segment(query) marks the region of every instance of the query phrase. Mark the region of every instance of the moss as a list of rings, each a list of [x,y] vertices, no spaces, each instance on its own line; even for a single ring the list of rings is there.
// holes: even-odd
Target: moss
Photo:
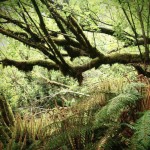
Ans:
[[[125,64],[132,63],[136,63],[141,62],[141,60],[140,55],[136,54],[132,54],[126,53],[124,54],[116,54],[108,56],[107,57],[107,63],[109,64],[118,63]]]
[[[12,66],[14,66],[20,70],[23,71],[27,72],[32,71],[33,67],[32,63],[29,62],[28,64],[26,61],[16,61],[8,59],[4,59],[2,63],[3,65],[3,67]]]
[[[14,66],[20,70],[26,72],[32,71],[33,67],[36,65],[44,67],[48,69],[48,70],[55,69],[53,70],[57,70],[59,69],[57,65],[49,61],[40,60],[24,61],[17,61],[9,59],[5,59],[1,61],[3,66],[3,67],[10,66]]]

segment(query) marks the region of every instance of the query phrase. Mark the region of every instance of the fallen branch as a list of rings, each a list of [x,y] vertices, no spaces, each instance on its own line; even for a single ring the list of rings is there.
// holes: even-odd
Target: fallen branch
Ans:
[[[38,77],[43,79],[49,84],[61,87],[70,88],[69,86],[59,82],[49,80],[49,79],[41,75],[42,74],[38,75],[36,74]]]
[[[42,98],[41,99],[41,100],[45,99],[50,98],[50,100],[57,96],[61,94],[63,95],[67,93],[70,93],[84,96],[90,96],[90,95],[82,93],[69,90],[63,90],[53,95],[46,96]]]

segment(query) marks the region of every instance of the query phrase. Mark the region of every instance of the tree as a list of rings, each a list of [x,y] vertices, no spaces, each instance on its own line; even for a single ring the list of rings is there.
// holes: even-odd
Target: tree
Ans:
[[[109,64],[111,65],[115,63],[124,64],[128,64],[134,66],[138,73],[150,77],[150,72],[148,71],[149,59],[149,49],[150,39],[149,35],[150,19],[150,1],[145,0],[127,1],[115,0],[111,2],[109,1],[104,2],[102,1],[94,1],[100,8],[105,10],[104,14],[110,17],[103,17],[98,10],[92,10],[90,2],[86,0],[81,3],[77,4],[80,9],[72,10],[71,1],[62,4],[49,0],[29,0],[24,2],[23,0],[16,0],[13,4],[9,2],[1,2],[2,6],[0,16],[1,19],[0,24],[0,34],[10,37],[28,46],[38,50],[44,55],[46,59],[40,60],[24,60],[18,61],[14,59],[4,58],[0,60],[3,66],[14,66],[23,71],[31,71],[35,65],[44,67],[48,69],[60,70],[64,75],[68,75],[77,79],[81,85],[83,78],[82,73],[92,68],[97,68],[103,64]],[[105,35],[105,38],[109,39],[113,36],[112,41],[117,45],[114,50],[110,49],[108,54],[106,51],[101,51],[99,46],[97,46],[97,42],[103,41],[95,36],[94,35]],[[74,63],[75,58],[84,59],[83,63],[80,65]],[[88,33],[94,36],[92,41],[88,38]],[[56,26],[54,31],[51,24],[49,24],[52,23]],[[79,10],[79,14],[75,11]],[[69,9],[68,4],[71,8]]]

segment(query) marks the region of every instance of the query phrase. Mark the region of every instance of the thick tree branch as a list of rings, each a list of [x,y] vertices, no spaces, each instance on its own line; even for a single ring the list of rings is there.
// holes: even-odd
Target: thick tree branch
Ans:
[[[96,68],[102,65],[103,64],[109,64],[111,65],[117,63],[123,64],[127,64],[142,63],[141,60],[140,56],[136,54],[130,54],[124,53],[126,54],[118,54],[107,56],[106,56],[102,58],[96,57],[98,58],[93,59],[88,63],[80,66],[76,66],[72,67],[72,71],[70,72],[65,72],[64,76],[65,75],[69,75],[73,77],[78,79],[78,80],[81,85],[83,78],[82,73],[95,67]],[[40,60],[28,61],[17,61],[9,59],[5,59],[0,61],[3,65],[4,66],[14,66],[20,70],[25,71],[30,71],[34,68],[33,67],[37,65],[49,69],[47,70],[52,70],[52,69],[56,70],[60,70],[60,67],[57,65],[49,61]],[[144,75],[149,75],[148,73]]]
[[[4,67],[7,66],[14,66],[20,70],[25,71],[25,72],[32,71],[33,67],[36,66],[40,66],[48,69],[49,70],[59,70],[59,66],[54,63],[50,62],[51,61],[39,60],[34,60],[28,61],[30,60],[26,61],[18,61],[10,59],[2,59],[4,60],[0,60],[0,64],[1,62]]]
[[[68,54],[71,58],[72,61],[73,59],[74,58],[82,56],[87,56],[88,57],[89,56],[88,53],[87,53],[83,50],[79,48],[76,48],[72,46],[66,46],[68,45],[64,46],[64,48],[67,52]]]
[[[131,65],[135,68],[139,75],[142,74],[147,77],[150,77],[150,72],[149,72],[144,69],[140,66],[141,65],[136,64]]]
[[[26,71],[31,71],[35,65],[41,66],[51,70],[51,69],[60,70],[64,75],[68,75],[78,79],[79,83],[81,83],[83,79],[82,73],[92,68],[96,68],[104,64],[109,64],[111,65],[115,63],[126,64],[131,64],[142,63],[149,64],[144,53],[141,53],[140,45],[144,46],[150,44],[150,39],[147,34],[141,36],[137,33],[138,29],[135,25],[135,20],[133,20],[133,16],[130,7],[128,13],[123,7],[124,14],[126,18],[129,25],[133,31],[134,36],[130,34],[121,29],[121,32],[118,37],[116,30],[100,27],[98,31],[92,30],[85,26],[84,27],[80,24],[78,22],[75,15],[71,13],[68,17],[64,12],[61,13],[56,7],[53,1],[41,0],[37,1],[35,0],[31,0],[33,6],[30,6],[35,8],[34,16],[38,17],[39,21],[34,20],[30,13],[26,7],[24,7],[24,3],[20,1],[19,9],[23,7],[23,11],[21,17],[22,17],[22,21],[17,20],[5,15],[0,14],[0,18],[4,21],[17,25],[21,31],[17,32],[12,30],[6,29],[8,27],[2,26],[6,24],[2,24],[0,28],[0,33],[7,36],[19,41],[42,52],[50,61],[41,60],[33,61],[17,61],[9,59],[5,59],[0,61],[4,66],[14,66],[21,70]],[[92,45],[89,39],[86,35],[84,31],[91,32],[97,32],[115,37],[120,41],[125,42],[122,48],[126,48],[132,46],[138,46],[140,54],[123,54],[105,55]],[[60,36],[54,38],[49,32],[51,26],[47,24],[46,19],[43,17],[40,5],[38,5],[38,1],[45,5],[49,13],[51,19],[56,22],[58,30],[63,37],[60,40]],[[68,60],[68,57],[72,59],[77,57],[81,57],[83,56],[90,58],[90,62],[84,64],[80,66],[73,64],[71,65]],[[60,45],[66,52],[65,52],[60,48],[59,50]],[[142,72],[141,68],[135,67]],[[63,53],[65,53],[66,59],[63,54]],[[121,0],[118,0],[120,3],[121,5]],[[142,27],[145,25],[143,23]],[[31,26],[29,22],[31,22]],[[47,14],[46,12],[43,13]]]
[[[116,63],[123,64],[141,63],[142,63],[140,56],[137,54],[133,54],[125,53],[123,54],[114,54],[109,56],[105,56],[102,58],[96,57],[98,58],[93,59],[88,63],[81,66],[77,66],[76,65],[75,70],[78,70],[78,72],[84,72],[95,67],[96,68],[97,68],[103,64],[109,64],[111,65]]]

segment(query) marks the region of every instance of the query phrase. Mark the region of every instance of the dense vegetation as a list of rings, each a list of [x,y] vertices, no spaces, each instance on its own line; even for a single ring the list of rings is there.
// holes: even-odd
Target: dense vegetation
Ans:
[[[13,150],[117,150],[150,150],[150,144],[150,65],[149,51],[150,37],[150,0],[137,0],[133,1],[123,0],[83,0],[81,1],[71,0],[2,0],[0,2],[0,107],[0,149]]]

